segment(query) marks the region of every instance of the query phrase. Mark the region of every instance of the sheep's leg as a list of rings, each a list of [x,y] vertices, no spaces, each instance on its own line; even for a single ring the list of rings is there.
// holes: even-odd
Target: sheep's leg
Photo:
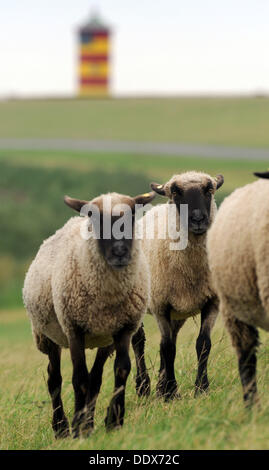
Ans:
[[[210,353],[211,347],[211,331],[215,323],[218,313],[218,302],[216,298],[212,298],[206,303],[201,312],[201,325],[199,335],[196,342],[196,348],[198,363],[198,369],[195,384],[195,396],[202,392],[206,392],[209,387],[209,383],[207,373],[207,368],[208,358]]]
[[[157,395],[162,396],[166,401],[180,396],[177,392],[177,384],[175,376],[174,365],[176,353],[176,341],[178,332],[186,320],[170,320],[170,313],[166,316],[159,316],[158,321],[162,338],[161,337],[160,352],[160,366],[159,377],[157,385]]]
[[[232,343],[236,350],[238,358],[238,365],[241,382],[243,390],[243,398],[247,408],[258,402],[256,378],[256,369],[257,361],[256,354],[259,344],[259,336],[258,331],[256,328],[238,320],[234,317],[230,316],[226,320],[226,324],[232,340]]]
[[[94,363],[91,370],[89,374],[89,397],[88,395],[89,415],[90,413],[89,420],[94,428],[94,416],[96,403],[101,386],[102,382],[103,369],[106,361],[111,354],[113,353],[114,349],[114,345],[98,349]]]
[[[54,431],[56,438],[63,438],[69,436],[69,424],[64,412],[63,405],[61,398],[61,389],[62,379],[60,369],[61,352],[61,348],[53,342],[47,338],[46,344],[49,358],[48,373],[48,388],[52,401],[53,412],[52,427]]]
[[[69,339],[69,345],[73,367],[73,373],[72,380],[75,397],[75,411],[72,423],[72,427],[73,437],[79,437],[80,433],[87,436],[93,430],[93,424],[89,405],[89,376],[86,362],[84,340],[84,333],[78,329],[73,332]]]
[[[146,340],[143,325],[143,323],[138,330],[132,338],[132,344],[135,356],[137,369],[136,384],[136,390],[138,396],[149,396],[150,392],[150,379],[147,370],[144,353],[145,349],[145,342]]]
[[[129,330],[123,329],[114,337],[114,341],[116,352],[116,356],[114,366],[114,372],[115,380],[114,393],[108,409],[105,421],[106,427],[108,431],[112,429],[123,425],[125,410],[125,392],[126,384],[131,368],[131,364],[129,354],[129,349],[131,338],[131,333]]]

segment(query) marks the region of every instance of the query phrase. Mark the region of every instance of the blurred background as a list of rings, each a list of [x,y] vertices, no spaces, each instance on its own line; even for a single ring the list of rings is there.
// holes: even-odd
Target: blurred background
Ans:
[[[254,180],[253,171],[267,169],[269,153],[269,66],[268,55],[269,33],[268,25],[269,3],[265,0],[228,0],[224,2],[209,0],[147,0],[138,4],[121,0],[76,0],[50,0],[43,2],[30,0],[1,2],[0,29],[0,293],[0,309],[21,307],[21,290],[26,269],[43,239],[49,236],[73,214],[63,203],[64,194],[89,200],[102,192],[116,191],[132,195],[147,191],[151,181],[165,182],[172,174],[191,169],[206,171],[213,175],[223,173],[226,182],[218,195],[218,203],[236,187]]]

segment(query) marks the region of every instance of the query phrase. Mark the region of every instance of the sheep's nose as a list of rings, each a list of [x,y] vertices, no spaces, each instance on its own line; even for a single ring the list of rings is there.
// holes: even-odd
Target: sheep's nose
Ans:
[[[125,256],[127,253],[128,249],[125,245],[124,242],[120,241],[118,242],[117,242],[113,245],[112,250],[113,255],[119,257]]]
[[[200,209],[194,209],[191,214],[191,220],[194,222],[199,222],[203,221],[205,217]]]

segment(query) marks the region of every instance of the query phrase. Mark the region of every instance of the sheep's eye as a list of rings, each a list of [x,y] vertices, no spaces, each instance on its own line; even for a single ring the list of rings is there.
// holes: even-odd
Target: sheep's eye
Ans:
[[[209,186],[205,188],[205,194],[209,195],[213,194],[214,191],[212,187],[210,186]]]
[[[182,190],[180,188],[176,187],[175,189],[174,187],[171,191],[172,196],[178,196],[182,195]]]

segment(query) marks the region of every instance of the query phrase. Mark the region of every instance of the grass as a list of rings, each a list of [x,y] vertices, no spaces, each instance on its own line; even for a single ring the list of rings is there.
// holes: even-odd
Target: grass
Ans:
[[[196,369],[195,341],[199,328],[198,321],[188,320],[179,335],[176,369],[181,399],[168,404],[156,398],[155,389],[159,364],[159,332],[154,319],[147,315],[145,319],[145,328],[147,337],[146,356],[152,382],[152,391],[149,400],[139,399],[135,396],[134,377],[135,372],[133,352],[131,356],[133,366],[128,382],[126,396],[126,415],[124,428],[107,434],[104,427],[104,418],[113,388],[113,360],[109,359],[105,368],[103,386],[97,403],[95,431],[88,439],[69,440],[55,441],[50,423],[51,419],[51,406],[46,384],[47,357],[36,350],[32,340],[29,322],[23,310],[0,311],[0,373],[2,386],[0,402],[1,424],[0,446],[1,450],[36,449],[66,449],[108,450],[139,449],[143,450],[152,449],[269,449],[269,433],[268,427],[269,409],[268,383],[269,375],[269,366],[267,360],[269,349],[269,342],[265,334],[261,334],[262,343],[258,356],[258,384],[260,395],[261,407],[248,413],[243,406],[236,359],[220,318],[213,332],[213,346],[209,364],[209,374],[211,382],[210,394],[194,399],[193,391]],[[73,391],[71,381],[71,363],[68,351],[64,351],[62,363],[63,387],[63,400],[66,412],[71,421],[73,412]],[[94,356],[93,352],[86,352],[89,366]]]
[[[113,139],[138,141],[203,143],[240,146],[269,147],[268,124],[269,100],[265,98],[252,98],[175,98],[147,99],[67,100],[28,100],[0,102],[0,138],[8,138],[13,137],[22,138],[26,137],[37,138],[64,138]]]

